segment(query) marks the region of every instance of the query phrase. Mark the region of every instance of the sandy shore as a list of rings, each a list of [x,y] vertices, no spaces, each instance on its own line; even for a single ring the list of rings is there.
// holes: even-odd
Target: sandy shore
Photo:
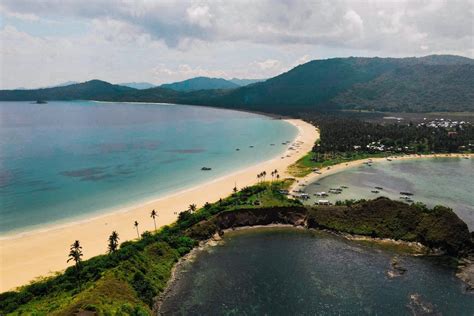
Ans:
[[[345,170],[354,167],[361,165],[370,159],[362,159],[360,160],[350,161],[350,162],[338,164],[330,167],[330,169],[324,168],[320,170],[320,174],[315,173],[311,173],[304,177],[298,179],[294,184],[290,190],[297,190],[300,184],[308,184],[316,181],[328,176]],[[388,157],[393,161],[400,160],[427,159],[425,158],[460,158],[465,157],[474,158],[474,154],[456,154],[440,154],[418,155],[413,154],[411,155],[404,155],[392,156]],[[387,161],[387,158],[371,158],[372,162],[375,163],[382,161]]]
[[[69,264],[66,263],[69,246],[75,239],[80,240],[84,251],[84,259],[106,252],[108,235],[114,230],[118,232],[121,242],[136,238],[137,234],[133,224],[136,219],[139,223],[139,233],[154,229],[153,221],[150,217],[150,212],[153,208],[158,211],[157,226],[161,226],[175,222],[178,212],[188,208],[190,204],[194,203],[201,207],[205,202],[212,202],[230,195],[235,184],[239,188],[257,183],[256,175],[265,170],[269,175],[273,169],[277,169],[283,178],[289,176],[286,172],[287,167],[310,151],[319,135],[315,127],[302,120],[285,120],[297,127],[299,132],[295,140],[299,145],[295,150],[289,150],[284,154],[273,159],[217,179],[180,192],[174,193],[151,202],[131,208],[125,212],[109,213],[103,216],[61,226],[48,228],[48,230],[34,232],[13,236],[0,240],[0,292],[6,291],[27,283],[37,277],[42,276],[65,269]]]

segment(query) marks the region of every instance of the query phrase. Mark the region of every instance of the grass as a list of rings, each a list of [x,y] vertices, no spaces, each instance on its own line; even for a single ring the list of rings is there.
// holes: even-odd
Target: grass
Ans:
[[[295,177],[303,177],[313,172],[313,169],[318,168],[320,169],[335,165],[352,161],[371,158],[386,157],[392,155],[389,153],[361,153],[357,152],[347,153],[338,153],[322,161],[314,161],[315,156],[315,152],[310,152],[288,167],[288,173]]]

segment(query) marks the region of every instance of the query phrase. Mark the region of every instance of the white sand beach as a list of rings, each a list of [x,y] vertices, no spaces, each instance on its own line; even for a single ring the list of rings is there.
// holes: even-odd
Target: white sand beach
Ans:
[[[120,242],[137,238],[137,233],[134,226],[134,221],[139,221],[139,232],[154,230],[154,224],[149,212],[154,209],[158,212],[157,226],[162,226],[174,222],[177,218],[179,212],[187,209],[190,204],[194,203],[199,207],[208,202],[213,202],[230,194],[235,184],[239,188],[257,183],[257,174],[263,171],[270,172],[277,169],[283,179],[289,176],[286,172],[288,166],[292,164],[311,150],[319,135],[317,129],[312,125],[301,120],[290,119],[286,121],[298,127],[298,134],[294,142],[299,143],[298,147],[272,159],[183,191],[174,193],[145,204],[133,207],[126,211],[108,213],[102,216],[63,225],[17,235],[13,235],[0,239],[0,293],[25,284],[38,277],[43,276],[65,269],[69,264],[66,263],[69,247],[75,240],[80,240],[84,251],[84,259],[106,252],[107,238],[113,230],[118,231],[120,238]]]

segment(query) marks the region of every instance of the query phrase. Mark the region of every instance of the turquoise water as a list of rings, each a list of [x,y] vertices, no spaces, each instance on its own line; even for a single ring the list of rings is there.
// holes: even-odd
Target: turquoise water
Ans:
[[[150,200],[166,193],[177,191],[276,156],[287,149],[281,143],[288,140],[293,140],[298,130],[287,122],[249,113],[201,107],[175,105],[104,103],[74,101],[70,102],[50,102],[46,104],[33,104],[26,102],[0,102],[0,234],[31,229],[41,225],[70,219]],[[211,171],[204,172],[200,170],[202,166],[212,167]]]
[[[165,315],[391,315],[442,315],[469,316],[474,314],[474,296],[464,291],[465,285],[456,277],[453,269],[445,266],[433,258],[413,257],[355,242],[348,241],[336,236],[304,230],[267,228],[226,233],[223,245],[208,248],[198,253],[194,261],[185,263],[178,271],[179,277],[164,300],[161,311]],[[390,278],[387,273],[391,268],[391,259],[398,256],[398,263],[408,271],[399,277]]]
[[[472,232],[474,228],[474,196],[473,192],[474,186],[474,160],[459,158],[435,158],[433,159],[400,160],[375,162],[371,167],[363,165],[348,169],[326,177],[314,183],[308,185],[304,190],[311,195],[311,199],[306,203],[312,204],[320,198],[312,195],[316,192],[327,191],[331,188],[342,186],[349,186],[340,194],[331,194],[327,199],[333,202],[348,199],[374,198],[378,196],[385,196],[396,200],[400,198],[399,192],[414,192],[413,200],[421,202],[431,207],[438,205],[444,205],[452,208],[461,219],[467,223]],[[377,186],[383,188],[378,194],[370,192]]]

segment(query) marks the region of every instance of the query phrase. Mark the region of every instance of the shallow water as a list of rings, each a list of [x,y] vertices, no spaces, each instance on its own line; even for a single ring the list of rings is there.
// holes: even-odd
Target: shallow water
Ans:
[[[474,295],[464,293],[464,284],[456,278],[453,269],[427,258],[413,257],[347,240],[328,234],[288,228],[264,228],[226,233],[223,244],[200,251],[194,260],[183,265],[178,272],[179,277],[164,300],[161,311],[167,315],[183,314],[190,315],[385,315],[411,315],[413,309],[427,308],[444,315],[474,315]],[[399,262],[408,271],[400,277],[389,278],[387,272],[391,267],[391,259],[397,255]],[[419,295],[415,302],[410,298]]]
[[[363,165],[344,170],[324,178],[307,186],[304,190],[312,197],[307,203],[312,204],[320,198],[313,195],[317,192],[328,192],[330,188],[334,188],[344,185],[349,187],[340,194],[331,194],[327,199],[334,203],[338,200],[368,198],[374,198],[378,196],[385,196],[399,201],[400,192],[414,192],[413,200],[421,202],[431,207],[438,205],[444,205],[452,208],[460,218],[467,223],[471,231],[474,230],[474,196],[473,192],[474,186],[474,160],[459,158],[434,158],[434,159],[396,160],[390,162],[386,161],[375,162],[371,167]],[[378,194],[372,193],[376,186],[384,188]]]
[[[46,104],[32,104],[28,102],[0,102],[0,234],[30,229],[45,224],[77,218],[142,202],[207,181],[276,156],[287,149],[281,142],[294,139],[298,129],[286,122],[250,113],[202,107],[174,105],[108,103],[74,101],[70,102],[50,102]],[[204,166],[211,167],[212,171],[203,172],[199,169]]]

